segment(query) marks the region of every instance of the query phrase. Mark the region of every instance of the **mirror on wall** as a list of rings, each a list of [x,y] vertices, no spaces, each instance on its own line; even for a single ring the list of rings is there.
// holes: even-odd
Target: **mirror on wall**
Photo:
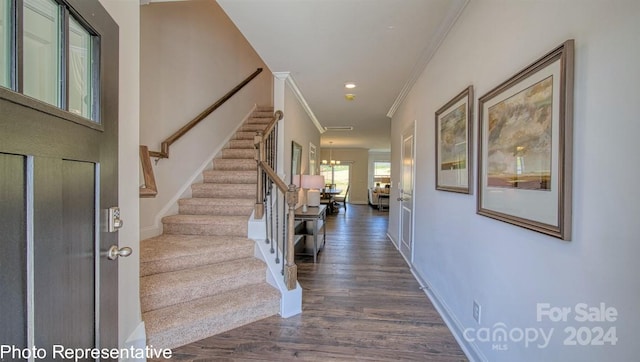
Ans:
[[[294,177],[301,174],[302,154],[302,146],[294,141],[292,141],[291,162],[291,173],[290,184],[297,184],[294,181]]]
[[[317,166],[316,159],[317,159],[316,152],[316,146],[312,143],[310,141],[309,146],[309,173],[310,175],[314,175],[318,174],[317,170]]]

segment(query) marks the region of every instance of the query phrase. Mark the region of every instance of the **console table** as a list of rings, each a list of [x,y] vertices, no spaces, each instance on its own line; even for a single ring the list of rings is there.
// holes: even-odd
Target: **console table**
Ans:
[[[300,221],[302,225],[298,228],[296,228],[296,236],[300,235],[304,238],[308,235],[313,235],[313,253],[314,263],[316,263],[318,251],[326,244],[326,229],[325,227],[327,206],[322,204],[317,207],[308,207],[306,212],[302,212],[302,207],[297,208],[295,211],[295,218],[296,222]],[[318,235],[322,229],[322,245],[318,246]],[[312,228],[307,227],[307,221],[312,222]],[[309,255],[308,253],[303,255]]]
[[[378,194],[378,210],[380,211],[384,210],[385,206],[386,207],[388,211],[389,207],[389,196],[391,196],[387,193],[382,193]],[[386,199],[386,203],[382,201]]]

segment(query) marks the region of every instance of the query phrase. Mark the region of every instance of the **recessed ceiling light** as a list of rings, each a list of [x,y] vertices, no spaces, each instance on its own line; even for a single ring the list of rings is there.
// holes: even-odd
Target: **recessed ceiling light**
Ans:
[[[348,101],[353,101],[355,99],[356,95],[354,94],[345,94],[345,99]]]
[[[352,89],[356,87],[356,84],[352,82],[347,82],[349,83],[345,83],[345,88],[350,89]]]

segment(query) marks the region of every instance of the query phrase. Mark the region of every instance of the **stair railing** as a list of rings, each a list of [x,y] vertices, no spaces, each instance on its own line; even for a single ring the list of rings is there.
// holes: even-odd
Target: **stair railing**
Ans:
[[[298,188],[294,185],[288,185],[276,174],[277,154],[277,135],[278,121],[282,119],[283,115],[282,111],[276,111],[271,121],[263,131],[258,131],[254,139],[258,169],[256,200],[254,217],[261,220],[264,216],[266,235],[265,240],[270,246],[271,253],[275,255],[275,263],[280,263],[280,252],[282,252],[284,261],[281,272],[288,290],[294,290],[297,285],[297,267],[294,261],[295,213],[295,207],[298,201]],[[279,240],[283,241],[282,250],[280,250]],[[284,218],[280,224],[280,214]],[[282,202],[282,209],[279,208]]]
[[[161,144],[161,151],[149,151],[147,146],[140,146],[140,150],[141,164],[144,177],[144,185],[140,187],[140,197],[156,197],[157,191],[153,169],[150,160],[151,157],[156,158],[156,164],[159,159],[169,158],[169,150],[170,146],[187,133],[208,116],[222,105],[262,72],[263,68],[256,68],[258,69],[210,106],[203,111],[192,120],[186,124],[173,134],[166,139]]]

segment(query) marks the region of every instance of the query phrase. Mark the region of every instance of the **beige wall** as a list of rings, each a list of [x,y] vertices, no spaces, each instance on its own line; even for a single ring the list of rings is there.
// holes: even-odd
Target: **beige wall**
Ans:
[[[141,200],[140,214],[143,236],[150,236],[160,232],[160,218],[166,213],[175,212],[175,201],[184,191],[188,192],[191,181],[215,154],[254,105],[272,105],[272,76],[269,70],[215,1],[174,2],[152,3],[140,8],[141,65],[140,74],[140,144],[147,145],[153,150],[158,150],[160,142],[193,118],[261,66],[265,70],[246,87],[171,147],[170,158],[162,160],[154,167],[159,194],[156,198]]]
[[[316,146],[316,157],[319,157],[320,133],[300,104],[296,97],[288,86],[285,89],[285,110],[284,123],[285,129],[284,133],[285,137],[284,152],[284,172],[286,175],[285,181],[289,184],[290,180],[292,141],[294,141],[302,146],[302,157],[301,170],[302,174],[310,174],[309,165],[309,144],[312,143]]]
[[[368,201],[368,192],[369,154],[368,149],[352,148],[354,149],[340,148],[331,148],[331,154],[334,160],[339,160],[343,163],[348,163],[351,165],[350,186],[348,201],[355,204],[366,204]],[[323,148],[321,151],[321,155],[320,160],[324,159],[328,160],[329,158],[330,152],[328,148]]]

